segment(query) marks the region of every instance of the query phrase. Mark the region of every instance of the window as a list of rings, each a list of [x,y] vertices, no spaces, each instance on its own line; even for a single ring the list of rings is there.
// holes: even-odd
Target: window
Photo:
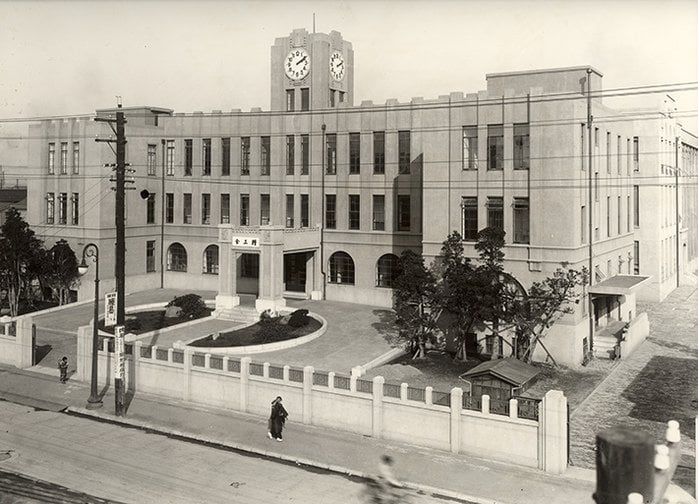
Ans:
[[[48,192],[46,199],[47,203],[46,212],[46,224],[54,224],[55,206],[55,200],[54,193]]]
[[[514,198],[514,207],[513,211],[514,225],[514,236],[513,243],[529,244],[530,240],[530,223],[529,198]]]
[[[410,174],[410,169],[411,154],[410,149],[411,148],[410,141],[410,131],[398,131],[398,168],[400,174]]]
[[[335,106],[335,91],[331,89],[329,91],[329,106],[330,108],[334,108]]]
[[[166,223],[174,223],[174,193],[167,193],[166,198],[165,205],[166,203],[165,217]]]
[[[639,220],[640,216],[639,211],[639,186],[634,184],[633,189],[634,210],[633,217],[633,221],[634,227],[639,227]]]
[[[349,133],[349,143],[350,159],[349,174],[360,174],[360,133]]]
[[[241,254],[240,259],[240,276],[243,278],[258,278],[259,274],[259,254]]]
[[[581,208],[581,243],[584,244],[587,242],[586,237],[586,232],[587,226],[586,219],[587,221],[586,210],[586,206],[582,205]]]
[[[634,269],[633,271],[635,275],[639,275],[640,273],[640,262],[639,251],[640,253],[639,241],[634,241],[634,251],[633,256],[634,262],[633,260]]]
[[[79,225],[79,193],[72,193],[71,201],[72,205],[71,212],[71,225]]]
[[[146,272],[155,272],[155,240],[147,240],[146,243]]]
[[[59,193],[59,201],[58,212],[59,224],[67,224],[67,193]]]
[[[503,138],[503,125],[490,125],[488,128],[488,170],[502,170],[503,168],[504,145]]]
[[[249,226],[249,194],[240,194],[240,226]]]
[[[617,198],[617,234],[621,234],[622,230],[622,213],[621,202],[621,198],[619,195]]]
[[[301,171],[301,175],[308,175],[309,173],[309,138],[309,134],[301,135],[301,154],[302,162]]]
[[[211,194],[207,193],[202,193],[201,198],[201,223],[204,225],[211,225]]]
[[[294,194],[286,194],[286,228],[294,228]]]
[[[266,176],[270,175],[270,136],[262,136],[261,139],[261,175]]]
[[[599,200],[599,176],[598,172],[595,172],[594,177],[594,199],[597,203]]]
[[[217,275],[219,271],[219,246],[213,244],[206,247],[204,251],[203,260],[203,274],[213,274]]]
[[[374,174],[385,174],[385,131],[373,132],[374,167],[373,170]]]
[[[513,131],[514,152],[513,153],[513,168],[516,169],[527,170],[530,166],[530,147],[529,124],[514,124]]]
[[[634,138],[633,136],[633,151],[632,155],[633,165],[633,170],[637,172],[638,170],[639,172],[639,137],[635,136]]]
[[[606,162],[607,173],[611,175],[611,165],[612,167],[611,158],[611,154],[612,150],[611,143],[611,133],[607,131],[606,138],[606,158],[607,164]]]
[[[381,231],[385,230],[385,195],[373,195],[373,208],[372,229]]]
[[[616,151],[617,161],[617,174],[620,175],[622,174],[622,144],[621,135],[617,136],[617,147]]]
[[[249,175],[250,157],[250,137],[241,137],[241,175]]]
[[[49,143],[48,146],[48,174],[54,174],[55,172],[55,144],[53,143]]]
[[[175,144],[174,140],[167,140],[167,149],[166,170],[166,174],[170,176],[174,176],[174,160]]]
[[[222,165],[221,174],[223,176],[230,176],[230,165],[231,147],[230,138],[221,138],[221,167]]]
[[[73,146],[72,167],[72,173],[74,174],[78,174],[79,172],[79,165],[80,151],[79,142],[73,142]]]
[[[147,176],[156,176],[156,160],[157,146],[154,144],[148,144],[147,149]]]
[[[309,88],[301,88],[301,111],[307,111],[309,110],[310,98],[310,93]]]
[[[378,259],[376,271],[376,287],[392,288],[398,273],[398,262],[399,260],[397,256],[393,254],[385,254]]]
[[[183,224],[192,224],[192,193],[183,193]]]
[[[151,224],[155,223],[155,206],[156,204],[155,193],[149,193],[148,197],[146,201],[147,208],[146,217],[146,223]]]
[[[191,176],[193,171],[193,139],[185,139],[185,167],[184,176]]]
[[[628,194],[626,204],[626,215],[627,213],[626,222],[626,232],[630,232],[631,214],[631,198]]]
[[[476,170],[478,167],[478,130],[476,126],[467,126],[463,128],[463,156],[462,160],[463,162],[462,169],[465,170]]]
[[[290,89],[286,90],[286,110],[289,111],[295,111],[295,89]]]
[[[295,166],[295,137],[292,135],[287,135],[286,140],[286,175],[293,175]]]
[[[478,232],[478,206],[476,197],[463,197],[461,202],[462,214],[462,236],[464,241],[476,241]]]
[[[326,195],[325,218],[325,227],[328,229],[336,229],[336,195],[330,194]]]
[[[499,228],[497,229],[504,230],[503,202],[503,199],[500,197],[488,197],[487,206],[487,223],[488,227]]]
[[[202,176],[211,176],[211,138],[207,139],[202,139],[202,157],[203,167]]]
[[[331,175],[335,175],[336,173],[337,154],[336,147],[336,134],[326,134],[326,147],[327,159],[326,174]]]
[[[609,196],[607,197],[606,206],[606,217],[607,237],[611,237],[611,197]]]
[[[397,231],[409,231],[411,222],[411,214],[410,195],[397,195]]]
[[[222,193],[220,201],[220,224],[230,224],[230,194],[226,193]]]
[[[187,270],[187,253],[185,248],[179,243],[174,243],[169,246],[167,254],[167,271],[186,272]]]
[[[309,226],[309,194],[301,194],[301,227],[305,228]]]
[[[67,174],[67,158],[68,146],[67,142],[62,142],[61,144],[60,161],[60,173],[63,174]]]
[[[260,194],[260,225],[270,225],[270,194]]]
[[[354,263],[351,257],[346,252],[336,252],[329,258],[330,268],[330,275],[329,282],[331,283],[344,284],[354,284]]]
[[[348,221],[350,230],[360,230],[360,195],[349,195],[349,208]]]

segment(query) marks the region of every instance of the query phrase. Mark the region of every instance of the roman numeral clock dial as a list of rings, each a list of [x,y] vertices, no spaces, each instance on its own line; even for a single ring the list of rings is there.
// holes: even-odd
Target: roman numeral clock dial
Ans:
[[[310,68],[310,58],[306,50],[302,48],[294,48],[289,52],[284,61],[284,69],[288,78],[292,80],[300,80],[308,75]]]

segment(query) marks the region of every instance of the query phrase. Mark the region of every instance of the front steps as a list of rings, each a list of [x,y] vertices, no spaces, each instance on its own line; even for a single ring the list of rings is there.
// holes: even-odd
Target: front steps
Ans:
[[[217,319],[230,320],[243,323],[253,323],[259,321],[259,314],[255,307],[238,305],[232,308],[223,309],[216,314]]]

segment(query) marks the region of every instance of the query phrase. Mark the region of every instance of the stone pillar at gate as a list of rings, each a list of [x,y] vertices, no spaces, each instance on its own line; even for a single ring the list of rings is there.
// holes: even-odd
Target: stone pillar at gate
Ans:
[[[232,308],[240,304],[240,299],[237,293],[236,283],[237,277],[237,260],[238,252],[232,249],[230,229],[219,229],[219,284],[218,293],[215,300],[216,306],[215,311],[218,313],[223,310]]]
[[[283,297],[284,267],[283,255],[284,241],[284,228],[279,226],[261,226],[259,278],[259,295],[256,301],[256,307],[259,312],[268,309],[275,311],[287,305]]]

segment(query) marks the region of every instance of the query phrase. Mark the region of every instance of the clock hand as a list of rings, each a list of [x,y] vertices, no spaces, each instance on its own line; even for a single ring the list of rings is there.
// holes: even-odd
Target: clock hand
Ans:
[[[343,66],[343,63],[345,62],[341,61],[335,66],[339,67]]]

